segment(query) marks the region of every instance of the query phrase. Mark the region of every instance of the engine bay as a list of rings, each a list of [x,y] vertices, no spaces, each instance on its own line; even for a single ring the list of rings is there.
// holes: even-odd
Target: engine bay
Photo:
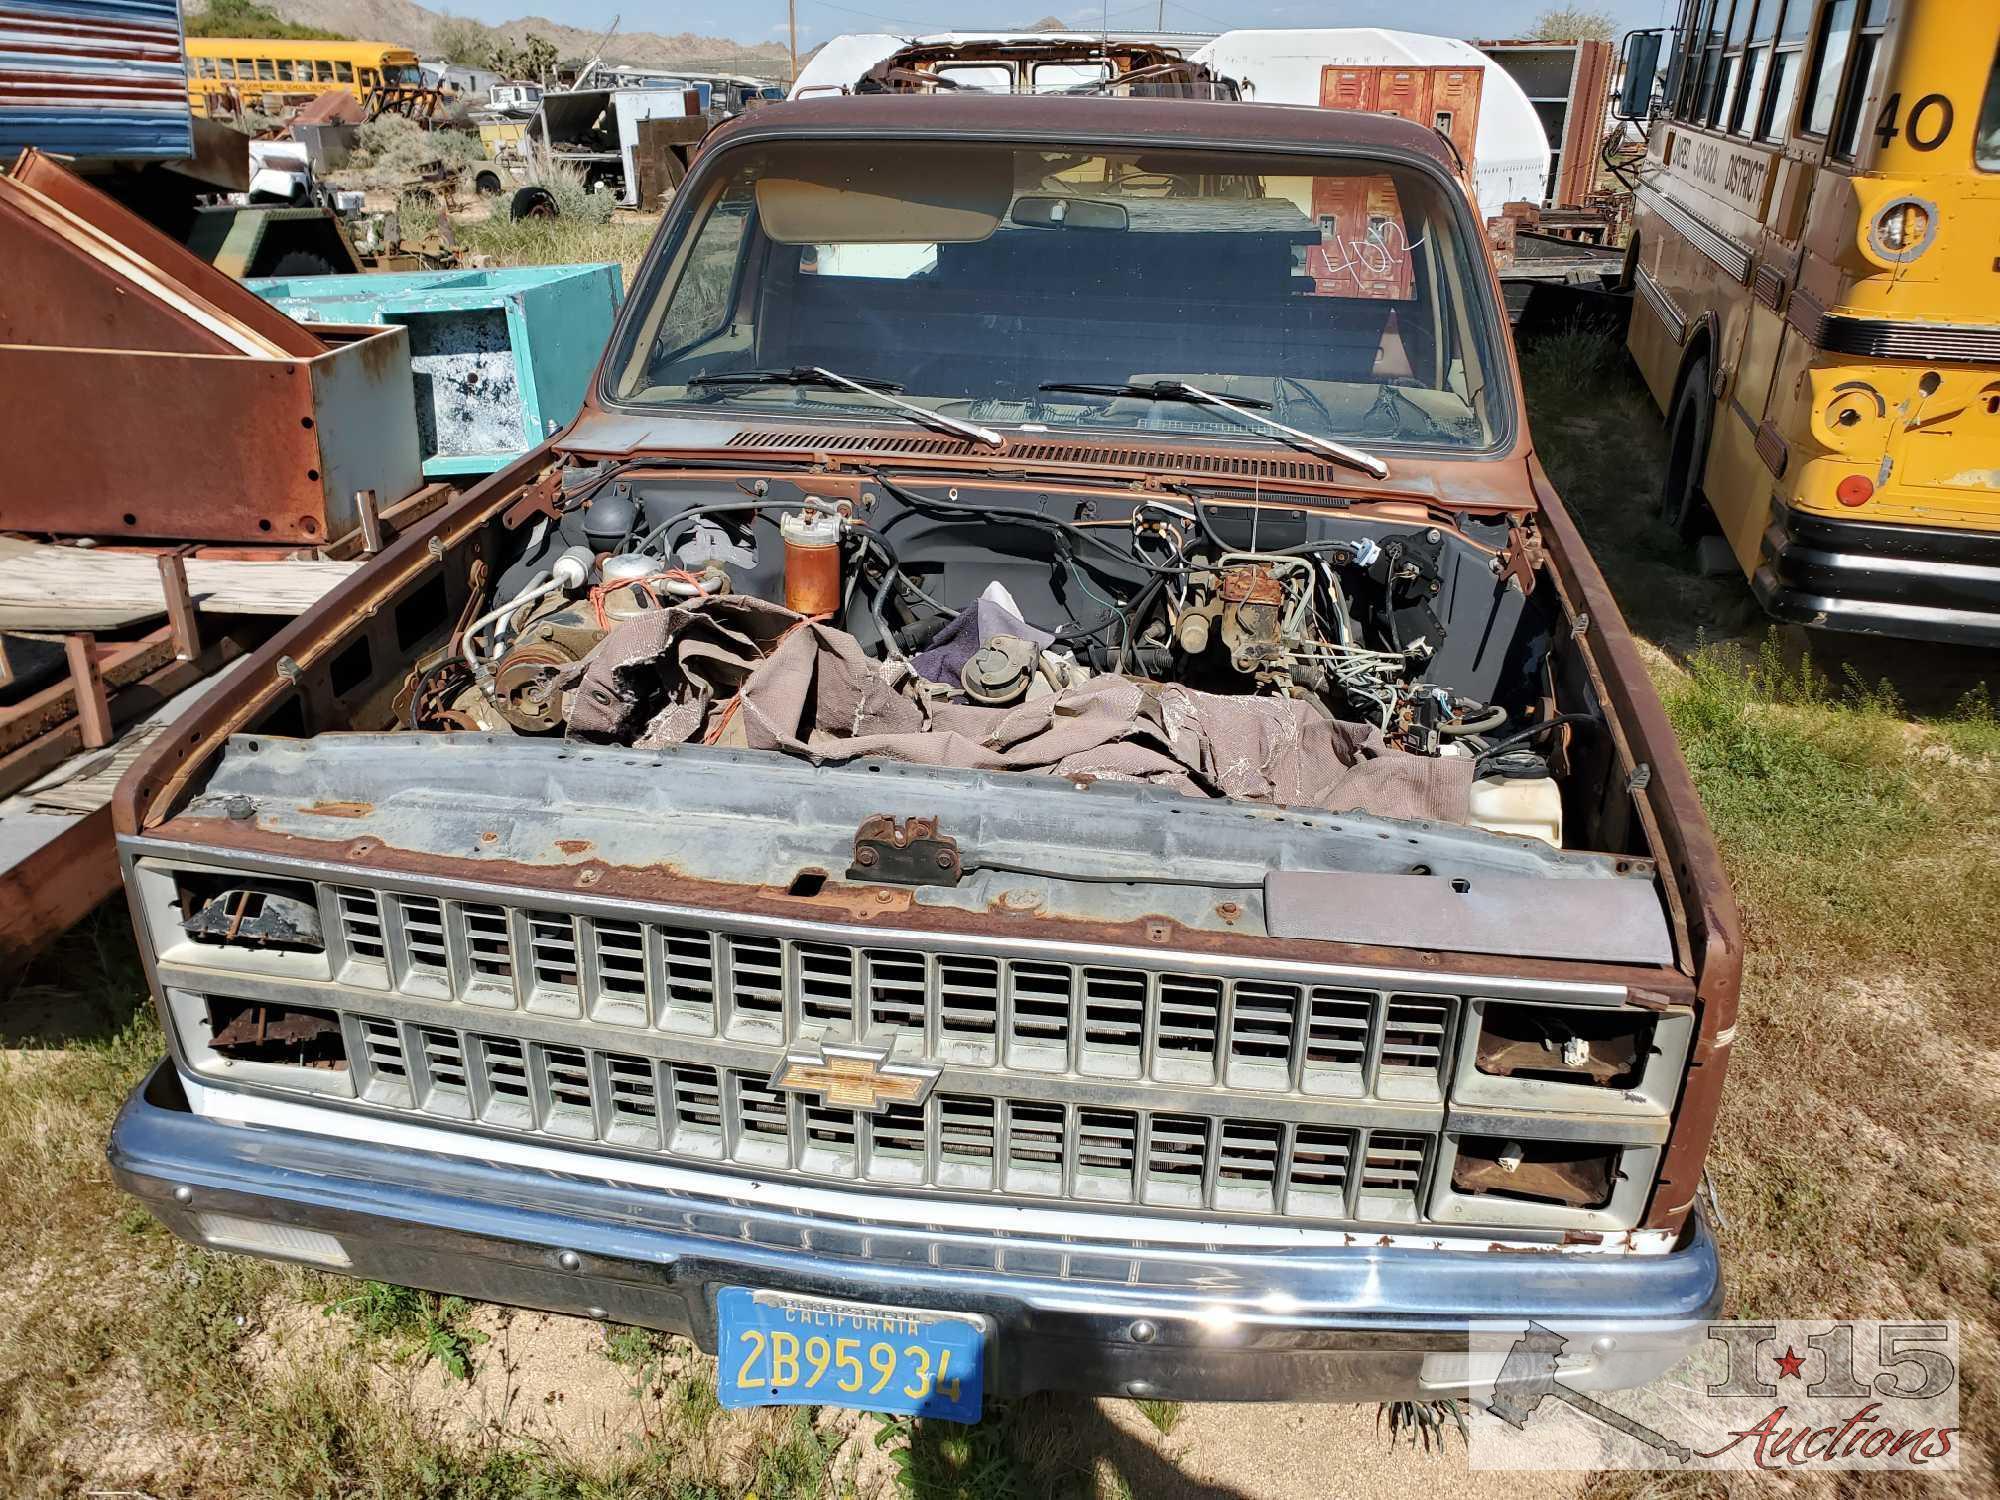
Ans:
[[[831,476],[719,474],[632,461],[569,464],[548,473],[494,523],[487,575],[443,647],[417,659],[396,704],[406,729],[553,736],[594,743],[748,745],[833,760],[862,756],[1174,784],[1187,793],[1439,819],[1562,843],[1562,781],[1572,736],[1602,722],[1591,711],[1561,712],[1550,651],[1555,604],[1536,589],[1532,519],[1176,485],[1165,489],[969,482],[863,471]]]

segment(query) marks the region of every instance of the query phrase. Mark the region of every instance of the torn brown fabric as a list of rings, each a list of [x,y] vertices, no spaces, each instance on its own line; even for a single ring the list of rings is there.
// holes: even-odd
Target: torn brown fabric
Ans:
[[[799,628],[803,618],[784,608],[749,596],[728,595],[684,601],[616,624],[584,662],[562,670],[555,683],[565,694],[565,715],[571,736],[652,748],[699,739],[713,705],[734,699],[756,667],[789,631]]]
[[[834,761],[871,756],[931,765],[1058,774],[1171,786],[1185,793],[1396,817],[1463,822],[1468,814],[1472,761],[1411,755],[1391,747],[1373,727],[1329,720],[1303,699],[1215,695],[1180,686],[1106,675],[1056,694],[1002,708],[925,701],[907,664],[874,661],[849,634],[756,599],[728,596],[690,602],[620,624],[571,676],[570,733],[650,748],[701,740]]]

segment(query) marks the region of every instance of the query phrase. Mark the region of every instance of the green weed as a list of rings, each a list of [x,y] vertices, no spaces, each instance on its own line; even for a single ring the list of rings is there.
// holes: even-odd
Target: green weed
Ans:
[[[794,1410],[782,1436],[759,1456],[751,1489],[761,1500],[818,1500],[831,1473],[835,1449],[816,1429],[811,1409]]]
[[[488,1341],[488,1335],[464,1324],[472,1305],[458,1297],[369,1281],[353,1284],[356,1289],[324,1306],[325,1313],[349,1316],[364,1341],[389,1344],[394,1358],[433,1361],[461,1382],[472,1379],[472,1350]]]
[[[899,1492],[913,1500],[1030,1500],[1070,1492],[1054,1475],[1043,1473],[1024,1450],[1022,1404],[1010,1403],[991,1408],[981,1422],[969,1425],[904,1417],[880,1417],[873,1442],[891,1453]]]

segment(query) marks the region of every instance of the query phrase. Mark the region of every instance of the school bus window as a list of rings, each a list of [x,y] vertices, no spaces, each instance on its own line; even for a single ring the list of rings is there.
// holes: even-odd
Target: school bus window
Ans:
[[[1733,134],[1746,134],[1757,113],[1770,61],[1770,41],[1776,27],[1778,0],[1741,0],[1738,15],[1733,19],[1732,32],[1742,29],[1741,23],[1748,22],[1745,47],[1735,79],[1736,89],[1732,97],[1727,129]],[[1747,18],[1740,13],[1745,8],[1751,13]]]
[[[1974,143],[1975,165],[1982,171],[2000,171],[2000,51],[1996,51],[1975,133]]]
[[[1741,90],[1744,60],[1743,49],[1756,0],[1736,0],[1725,35],[1721,77],[1706,110],[1705,124],[1726,129]]]
[[[266,58],[258,58],[256,62],[257,77],[262,81],[277,81],[276,63],[274,59]]]
[[[1730,0],[1705,0],[1693,46],[1699,53],[1699,63],[1690,70],[1690,91],[1684,116],[1697,123],[1705,121],[1719,80],[1724,35]]]
[[[350,83],[354,81],[354,72],[352,63],[337,60],[334,64],[335,78],[337,82]]]
[[[1685,14],[1685,30],[1675,51],[1676,85],[1669,97],[1670,112],[1677,118],[1686,119],[1691,112],[1698,89],[1702,63],[1704,31],[1715,0],[1695,0]]]
[[[1842,77],[1852,43],[1859,0],[1831,0],[1822,14],[1806,88],[1806,106],[1800,129],[1803,133],[1817,137],[1824,137],[1832,125]]]
[[[326,83],[335,81],[332,63],[330,61],[320,60],[315,63],[315,71],[316,81]]]
[[[1853,158],[1856,154],[1873,68],[1881,48],[1882,37],[1886,22],[1887,0],[1865,0],[1841,98],[1834,138],[1834,153],[1843,158]]]
[[[237,58],[235,62],[236,71],[235,76],[242,80],[254,80],[256,76],[256,68],[253,60],[245,58]]]
[[[1757,118],[1756,139],[1769,141],[1783,138],[1790,123],[1799,88],[1801,66],[1813,9],[1812,0],[1788,0],[1778,32],[1761,111]]]
[[[373,88],[379,85],[379,75],[375,69],[364,67],[359,71],[359,80],[364,87]]]
[[[196,76],[203,79],[210,78],[214,76],[212,59],[202,58],[195,59],[196,67]]]

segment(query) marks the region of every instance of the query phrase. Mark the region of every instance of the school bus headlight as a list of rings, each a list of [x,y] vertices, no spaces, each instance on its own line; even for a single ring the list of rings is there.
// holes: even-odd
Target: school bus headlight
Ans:
[[[1871,248],[1877,256],[1889,262],[1904,263],[1913,260],[1927,249],[1934,238],[1935,222],[1930,205],[1913,198],[1900,198],[1889,203],[1875,216],[1870,229]]]

